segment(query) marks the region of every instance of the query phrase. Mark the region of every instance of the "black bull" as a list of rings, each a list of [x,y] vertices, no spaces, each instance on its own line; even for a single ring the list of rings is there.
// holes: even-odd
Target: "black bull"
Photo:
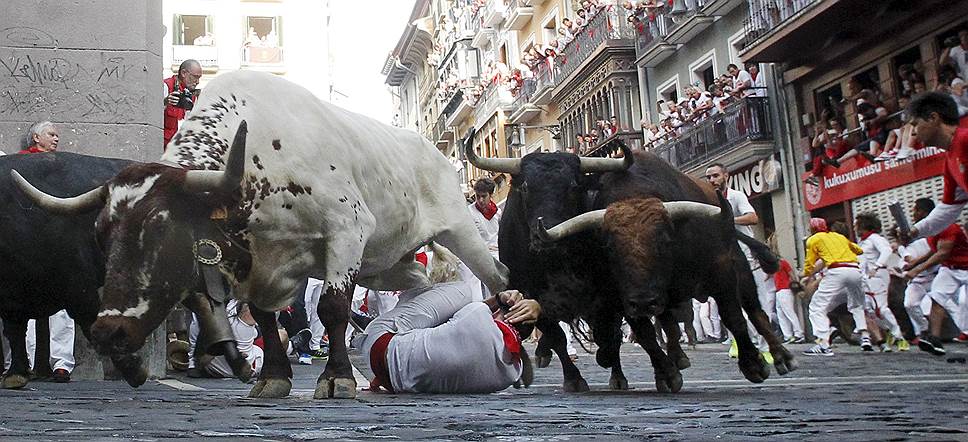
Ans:
[[[0,316],[4,324],[4,334],[11,346],[11,368],[3,375],[2,388],[21,388],[27,384],[29,368],[25,344],[26,325],[29,319],[43,319],[65,308],[87,338],[100,307],[97,290],[103,283],[104,261],[96,245],[93,226],[95,213],[91,213],[79,219],[51,215],[35,205],[15,187],[10,178],[10,169],[17,169],[43,189],[55,195],[74,195],[98,187],[131,162],[124,160],[100,158],[68,153],[25,154],[0,157],[0,241]]]
[[[11,347],[11,366],[2,378],[2,388],[23,388],[30,378],[25,342],[26,327],[28,319],[44,319],[60,310],[66,310],[84,336],[91,340],[90,330],[101,307],[98,291],[104,282],[105,260],[96,238],[94,226],[97,212],[68,216],[52,214],[35,205],[11,180],[11,170],[16,170],[42,190],[54,196],[67,196],[85,193],[104,184],[133,162],[126,160],[95,157],[63,152],[23,155],[10,155],[0,158],[0,248],[0,317],[3,321],[3,332]],[[245,359],[235,352],[235,344],[227,325],[212,325],[218,318],[204,297],[197,295],[186,299],[185,304],[198,315],[202,323],[200,342],[212,345],[200,345],[198,350],[216,354],[225,354],[234,367],[241,366],[240,377],[247,377]],[[147,376],[138,357],[131,355],[112,356],[112,360],[129,385],[139,386],[145,382]],[[45,346],[38,341],[38,348]]]
[[[566,354],[564,335],[556,322],[581,317],[590,324],[598,350],[597,363],[612,370],[611,388],[625,388],[627,384],[619,363],[620,324],[623,317],[628,321],[655,367],[657,389],[677,392],[683,383],[679,371],[690,363],[678,343],[679,329],[672,310],[687,307],[690,298],[705,299],[708,295],[717,300],[727,328],[737,337],[740,369],[751,382],[762,382],[770,372],[749,336],[742,311],[746,311],[758,332],[767,340],[779,374],[795,369],[793,358],[777,339],[759,303],[750,267],[736,240],[744,241],[767,265],[776,263],[762,244],[736,234],[727,202],[708,185],[681,173],[654,155],[638,152],[625,160],[625,168],[635,159],[631,168],[586,175],[585,159],[564,153],[530,154],[522,159],[498,162],[482,161],[468,148],[468,157],[483,168],[512,173],[512,188],[505,207],[499,233],[501,259],[511,271],[509,287],[541,300],[544,314],[537,327],[544,333],[536,356],[540,366],[550,359],[549,348],[560,356],[564,372],[564,388],[568,391],[587,390],[587,384]],[[629,236],[621,234],[621,221],[575,234],[554,243],[542,241],[543,225],[554,226],[586,212],[635,202],[648,205],[647,197],[665,201],[694,201],[723,207],[721,217],[691,217],[673,221],[660,214],[651,236],[634,238],[656,243],[643,245],[647,262],[634,262],[643,257],[625,252]],[[669,337],[668,356],[657,346],[649,317],[656,314]],[[625,222],[648,222],[649,212],[625,211]]]

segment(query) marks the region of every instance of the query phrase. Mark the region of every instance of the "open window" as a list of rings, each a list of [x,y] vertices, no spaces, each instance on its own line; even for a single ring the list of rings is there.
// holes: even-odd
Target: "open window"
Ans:
[[[677,102],[679,98],[678,94],[680,89],[679,86],[679,76],[675,74],[675,76],[666,81],[658,86],[656,90],[658,99],[664,100],[667,102]]]
[[[189,15],[175,14],[173,26],[173,45],[185,45],[214,46],[214,17],[205,15]]]
[[[689,65],[690,75],[690,83],[695,84],[699,83],[704,91],[716,79],[716,54],[714,48]]]
[[[282,63],[283,31],[281,16],[249,16],[245,18],[246,32],[243,45],[245,56],[244,62],[251,64],[277,64]]]

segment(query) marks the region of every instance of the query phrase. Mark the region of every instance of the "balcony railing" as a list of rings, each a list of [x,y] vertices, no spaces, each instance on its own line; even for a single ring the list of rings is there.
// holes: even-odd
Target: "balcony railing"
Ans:
[[[769,101],[767,97],[747,97],[729,106],[722,112],[714,116],[709,117],[690,128],[673,140],[666,141],[651,150],[679,169],[686,169],[707,162],[713,157],[723,153],[747,141],[765,141],[773,139],[773,129],[771,125]]]
[[[770,34],[784,23],[811,6],[820,2],[820,0],[789,0],[787,1],[769,2],[755,10],[750,10],[748,18],[744,22],[744,35],[742,51],[749,48],[766,36]]]
[[[628,22],[626,10],[619,6],[613,4],[598,12],[592,19],[585,28],[578,32],[574,39],[562,48],[556,60],[559,69],[558,78],[565,79],[574,73],[582,64],[586,60],[595,53],[602,44],[608,40],[627,40],[627,46],[633,46],[638,33],[637,29]]]
[[[668,35],[670,31],[675,25],[670,17],[664,14],[657,14],[653,20],[647,17],[641,24],[636,42],[636,55],[639,57],[650,49],[654,45],[659,43]]]
[[[431,141],[439,145],[443,142],[449,141],[444,139],[444,135],[448,128],[447,119],[448,115],[442,112],[433,126],[431,130],[430,137]]]
[[[249,46],[243,48],[243,63],[249,65],[256,65],[260,64],[273,65],[283,64],[283,48],[279,47],[271,47]]]
[[[510,91],[501,85],[490,84],[486,89],[476,105],[474,113],[476,124],[480,125],[487,121],[491,115],[495,113],[499,107],[508,108],[513,102],[513,98]]]
[[[641,131],[620,131],[601,141],[594,147],[584,152],[580,153],[581,156],[592,157],[604,157],[608,156],[613,152],[620,151],[622,143],[633,150],[640,150],[643,146],[643,136]]]
[[[218,48],[215,46],[189,45],[176,45],[172,47],[172,65],[176,66],[188,59],[194,59],[198,61],[203,69],[218,69]]]
[[[537,89],[538,80],[535,78],[529,78],[524,80],[522,86],[514,96],[514,100],[511,106],[511,112],[513,113],[531,101],[532,98]]]

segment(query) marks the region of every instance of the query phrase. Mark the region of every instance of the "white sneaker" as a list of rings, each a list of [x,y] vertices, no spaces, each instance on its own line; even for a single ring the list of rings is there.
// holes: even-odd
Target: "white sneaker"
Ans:
[[[304,353],[299,355],[298,362],[301,365],[312,365],[312,356]]]
[[[834,356],[833,351],[828,347],[823,346],[819,344],[817,344],[802,353],[805,355],[810,356]]]
[[[914,149],[908,146],[905,146],[900,148],[895,157],[898,161],[906,159],[916,152]]]

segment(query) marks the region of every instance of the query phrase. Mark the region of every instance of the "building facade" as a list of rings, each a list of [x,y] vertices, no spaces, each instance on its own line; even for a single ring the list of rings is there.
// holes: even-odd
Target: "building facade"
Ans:
[[[819,151],[811,151],[811,143],[820,132],[840,124],[848,130],[847,147],[864,146],[877,135],[878,126],[862,122],[865,106],[883,107],[889,117],[879,126],[887,130],[903,130],[905,101],[924,91],[949,89],[950,82],[958,73],[940,63],[942,52],[958,44],[957,31],[966,28],[967,2],[922,1],[899,7],[893,2],[864,2],[841,0],[801,0],[775,3],[761,0],[750,0],[739,57],[744,60],[776,63],[782,92],[780,113],[786,133],[783,141],[797,154],[797,191],[791,194],[793,204],[804,217],[796,226],[801,237],[806,235],[803,227],[807,216],[819,216],[851,225],[856,214],[867,212],[877,213],[886,227],[894,224],[886,205],[899,201],[909,214],[915,198],[923,197],[940,198],[943,151],[930,145],[905,159],[872,162],[860,155],[841,161],[839,167],[824,165],[816,168],[809,159]]]
[[[208,81],[221,73],[243,69],[263,71],[276,74],[305,87],[321,98],[332,100],[328,33],[330,16],[328,1],[270,0],[162,0],[162,16],[166,31],[162,45],[163,65],[169,77],[176,72],[180,63],[187,59],[196,59],[201,63],[204,75],[199,85],[203,88]]]

